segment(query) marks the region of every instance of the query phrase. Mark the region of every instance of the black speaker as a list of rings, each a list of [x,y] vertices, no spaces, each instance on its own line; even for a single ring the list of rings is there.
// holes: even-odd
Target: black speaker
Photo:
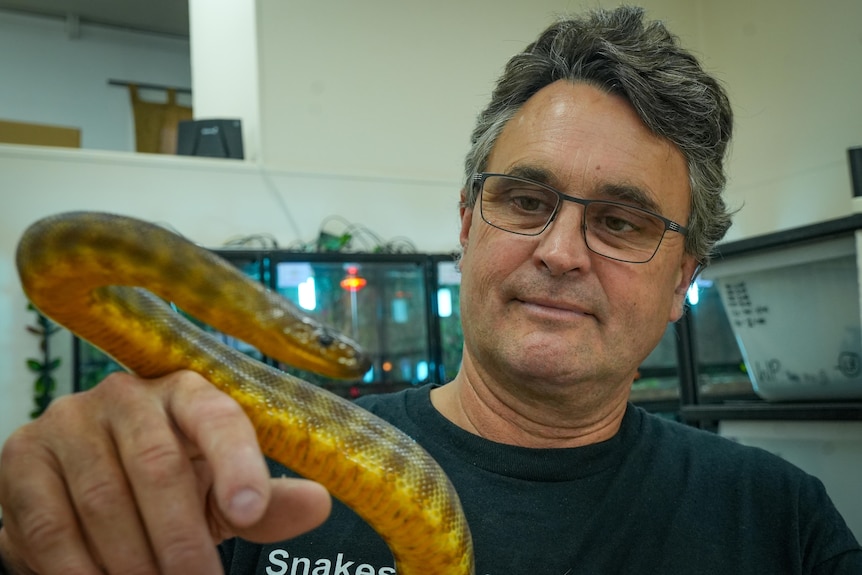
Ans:
[[[853,197],[862,197],[862,147],[854,147],[848,149],[848,158],[851,175],[851,181],[853,189]]]
[[[177,154],[181,155],[223,158],[244,159],[244,153],[241,126],[241,119],[206,119],[204,120],[191,120],[179,122],[178,129]]]

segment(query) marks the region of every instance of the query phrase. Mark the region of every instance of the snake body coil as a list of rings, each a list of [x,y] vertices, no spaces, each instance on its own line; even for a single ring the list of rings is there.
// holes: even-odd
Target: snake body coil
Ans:
[[[102,213],[74,212],[46,218],[31,225],[18,244],[17,263],[24,292],[41,312],[108,353],[129,370],[145,378],[154,378],[182,369],[195,370],[241,404],[254,425],[263,453],[304,476],[319,482],[362,517],[382,536],[392,550],[399,575],[473,575],[472,543],[458,497],[443,471],[419,445],[394,427],[344,399],[252,359],[217,341],[172,310],[162,299],[176,303],[180,308],[216,329],[239,338],[279,361],[334,377],[357,378],[369,368],[353,343],[298,311],[294,305],[250,279],[212,253],[160,227],[134,219]]]

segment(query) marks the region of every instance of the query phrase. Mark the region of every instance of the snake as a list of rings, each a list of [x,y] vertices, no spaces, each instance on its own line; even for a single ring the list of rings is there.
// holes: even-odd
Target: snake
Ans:
[[[472,538],[456,491],[441,467],[414,439],[351,401],[251,357],[223,343],[178,313],[175,307],[216,330],[242,340],[278,361],[333,378],[357,379],[369,369],[371,363],[356,344],[207,249],[158,224],[123,215],[80,210],[47,216],[28,226],[17,245],[16,262],[24,294],[43,315],[105,352],[129,371],[145,379],[157,378],[182,369],[197,372],[240,404],[253,425],[262,454],[307,478],[318,482],[368,523],[390,547],[398,575],[474,575]]]

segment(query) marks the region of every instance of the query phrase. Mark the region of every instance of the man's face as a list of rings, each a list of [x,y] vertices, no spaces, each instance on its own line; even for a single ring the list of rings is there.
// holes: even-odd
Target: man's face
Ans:
[[[685,292],[697,262],[683,251],[684,236],[668,231],[657,253],[649,263],[633,264],[610,260],[588,250],[581,230],[583,206],[565,201],[552,225],[538,237],[520,236],[497,229],[483,222],[478,208],[462,210],[461,244],[463,248],[461,299],[466,361],[495,381],[530,386],[536,391],[574,382],[600,384],[591,388],[600,394],[629,385],[640,363],[658,343],[669,322],[680,318]],[[581,198],[618,200],[609,190],[636,187],[653,205],[653,211],[684,225],[688,220],[690,192],[686,162],[679,149],[647,130],[627,101],[587,85],[558,81],[536,93],[504,128],[490,156],[486,171],[500,173],[540,172],[548,175],[546,182],[561,192]]]

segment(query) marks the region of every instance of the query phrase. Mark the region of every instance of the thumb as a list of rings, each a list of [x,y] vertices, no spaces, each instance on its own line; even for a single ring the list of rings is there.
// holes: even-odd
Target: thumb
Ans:
[[[323,523],[327,518],[331,510],[331,498],[328,492],[322,485],[309,480],[294,478],[273,478],[271,482],[271,494],[267,508],[260,520],[247,527],[233,528],[234,533],[241,538],[258,543],[269,543],[289,539],[310,531]]]

